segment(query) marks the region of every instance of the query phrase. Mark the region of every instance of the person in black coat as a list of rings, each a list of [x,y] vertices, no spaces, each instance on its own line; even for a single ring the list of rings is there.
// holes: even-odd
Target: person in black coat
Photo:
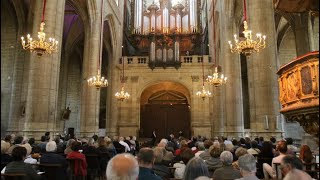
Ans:
[[[152,137],[152,145],[155,145],[157,136],[156,134],[156,130],[155,128],[152,132],[151,139]]]
[[[61,155],[56,153],[57,147],[56,143],[55,141],[51,141],[46,144],[46,152],[45,154],[44,152],[40,158],[40,164],[61,164],[61,169],[60,167],[57,171],[56,178],[54,179],[59,180],[66,180],[68,176],[67,171],[67,162],[65,158]]]

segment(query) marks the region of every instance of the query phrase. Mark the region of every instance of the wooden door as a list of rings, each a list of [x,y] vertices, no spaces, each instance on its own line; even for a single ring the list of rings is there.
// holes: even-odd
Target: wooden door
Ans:
[[[141,135],[144,137],[150,138],[154,129],[157,131],[158,140],[167,136],[172,133],[178,138],[178,132],[181,131],[183,132],[185,137],[190,137],[190,112],[189,108],[187,104],[147,104],[142,107],[140,126]]]

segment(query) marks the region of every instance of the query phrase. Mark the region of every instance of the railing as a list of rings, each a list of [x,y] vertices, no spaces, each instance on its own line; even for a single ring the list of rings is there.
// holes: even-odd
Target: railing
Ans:
[[[202,61],[205,63],[212,63],[209,55],[200,56],[198,55],[194,55],[190,56],[180,56],[179,61],[176,62],[181,62],[181,64],[186,65],[198,65],[202,63]],[[125,64],[132,65],[146,65],[146,66],[150,63],[151,63],[148,56],[123,56]],[[164,61],[158,60],[154,61],[158,63],[162,63]],[[175,61],[169,60],[167,62],[168,64]],[[121,65],[121,60],[120,63]]]

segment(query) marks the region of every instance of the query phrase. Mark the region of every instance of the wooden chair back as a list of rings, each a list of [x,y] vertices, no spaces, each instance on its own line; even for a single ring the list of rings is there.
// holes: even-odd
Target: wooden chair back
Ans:
[[[70,180],[86,180],[86,176],[82,176],[80,175],[81,173],[81,169],[80,171],[81,167],[80,169],[82,162],[82,161],[83,160],[79,159],[68,158],[66,159],[68,163],[68,172],[70,176]],[[76,163],[79,168],[78,167],[78,171],[76,174],[75,170],[76,171],[75,169]]]
[[[59,177],[57,176],[59,173],[60,168],[62,168],[62,165],[60,164],[53,164],[43,163],[39,163],[41,164],[37,164],[38,168],[41,172],[45,172],[44,176],[45,176],[47,180],[58,180],[56,179],[62,180],[66,178],[64,177]]]
[[[26,178],[26,174],[22,173],[5,173],[1,174],[1,179],[6,180],[23,180],[24,178],[25,176]]]

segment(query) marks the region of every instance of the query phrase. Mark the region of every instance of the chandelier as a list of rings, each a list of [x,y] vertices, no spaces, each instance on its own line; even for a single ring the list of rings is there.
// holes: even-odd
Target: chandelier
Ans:
[[[124,73],[124,61],[122,56],[122,64],[123,66],[122,71],[122,75],[121,80],[122,86],[121,91],[116,93],[115,95],[118,100],[121,101],[126,100],[130,98],[130,94],[127,92],[125,92],[124,87],[125,80],[123,79],[125,78]]]
[[[235,33],[234,37],[235,45],[232,44],[231,41],[228,41],[232,53],[236,52],[240,54],[241,53],[245,55],[245,56],[249,56],[254,52],[258,52],[266,47],[266,45],[265,41],[266,37],[265,35],[261,35],[261,33],[257,33],[256,36],[257,36],[257,40],[253,40],[252,37],[252,31],[248,29],[248,26],[246,18],[246,1],[244,0],[244,29],[243,33],[244,35],[244,39],[240,41],[239,40],[241,39],[237,39],[237,35]]]
[[[27,43],[22,35],[21,40],[21,41],[23,49],[27,50],[28,49],[31,51],[29,52],[34,52],[36,53],[38,57],[40,57],[44,54],[50,54],[53,52],[57,52],[58,46],[58,41],[53,38],[49,37],[49,42],[44,41],[46,40],[45,37],[46,35],[44,31],[44,25],[45,27],[44,18],[46,4],[46,0],[44,0],[43,10],[42,15],[42,21],[40,25],[40,32],[38,32],[38,39],[40,40],[33,40],[29,33],[27,36]]]
[[[209,75],[206,80],[209,84],[214,85],[216,87],[221,86],[221,85],[226,83],[227,81],[227,77],[225,77],[222,73],[220,77],[219,78],[218,67],[215,67],[215,71],[212,76]]]
[[[202,57],[202,75],[203,73],[202,80],[202,90],[198,91],[196,94],[196,95],[204,100],[205,100],[206,97],[211,97],[211,95],[212,95],[210,91],[205,90],[204,83],[204,70],[203,59],[203,55]]]
[[[94,87],[96,87],[96,89],[101,89],[99,88],[107,87],[108,85],[108,80],[103,77],[101,77],[100,72],[101,65],[102,59],[102,47],[103,41],[102,43],[103,31],[103,0],[102,0],[101,11],[101,23],[100,40],[100,47],[99,52],[100,58],[98,60],[98,70],[97,75],[96,75],[92,77],[87,80],[89,86]]]

